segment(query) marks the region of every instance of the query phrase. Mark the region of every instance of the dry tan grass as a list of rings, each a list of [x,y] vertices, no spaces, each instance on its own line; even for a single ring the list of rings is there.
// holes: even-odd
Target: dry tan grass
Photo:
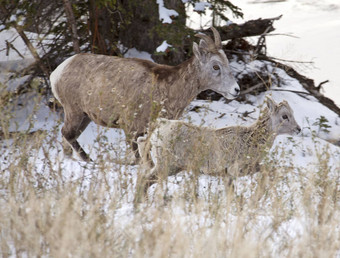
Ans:
[[[72,166],[66,166],[71,171],[65,171],[64,164],[78,161],[64,160],[60,154],[60,145],[56,140],[59,135],[58,128],[48,132],[39,132],[32,134],[4,134],[1,144],[0,185],[0,256],[5,257],[196,257],[340,257],[340,212],[339,175],[332,174],[328,164],[329,153],[320,153],[316,171],[298,171],[288,167],[278,168],[274,162],[266,161],[261,172],[251,177],[236,179],[235,190],[231,191],[223,180],[199,178],[199,197],[195,198],[195,182],[183,178],[174,194],[169,194],[159,185],[154,187],[155,192],[154,197],[134,208],[132,200],[137,169],[126,166],[116,160],[107,160],[105,140],[96,151],[100,154],[96,165],[82,163],[76,168],[84,172],[83,176],[73,178],[64,174],[72,174]],[[4,125],[8,125],[8,116],[1,115],[1,127],[6,132]],[[201,186],[208,181],[206,188]],[[168,187],[173,178],[169,178]]]

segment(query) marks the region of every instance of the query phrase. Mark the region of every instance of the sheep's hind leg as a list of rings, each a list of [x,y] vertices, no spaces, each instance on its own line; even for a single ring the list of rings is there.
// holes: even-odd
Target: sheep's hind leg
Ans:
[[[136,133],[135,136],[131,136],[132,132],[131,134],[130,131],[124,129],[125,137],[126,135],[127,150],[125,158],[125,162],[129,165],[135,165],[139,163],[141,157],[138,148],[138,139],[139,137],[144,135],[144,133]]]
[[[89,117],[85,114],[80,115],[76,116],[74,115],[72,116],[68,115],[65,111],[65,120],[64,125],[62,129],[62,133],[63,137],[76,153],[85,161],[91,161],[91,160],[88,155],[79,144],[77,140],[81,133],[85,130],[87,126],[90,122],[91,121]]]
[[[134,202],[135,206],[136,205],[146,199],[147,201],[148,197],[148,194],[147,194],[149,187],[158,181],[158,178],[155,173],[155,167],[150,169],[150,168],[143,167],[139,173],[137,180]]]

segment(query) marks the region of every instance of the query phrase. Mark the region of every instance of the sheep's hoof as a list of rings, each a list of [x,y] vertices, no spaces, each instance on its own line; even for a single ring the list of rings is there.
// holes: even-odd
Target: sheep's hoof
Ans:
[[[80,153],[77,152],[78,156],[84,161],[87,162],[93,162],[93,161],[89,156],[88,154],[83,151],[78,152]]]
[[[64,155],[69,158],[71,158],[73,153],[73,150],[71,146],[65,141],[62,142],[62,147]]]

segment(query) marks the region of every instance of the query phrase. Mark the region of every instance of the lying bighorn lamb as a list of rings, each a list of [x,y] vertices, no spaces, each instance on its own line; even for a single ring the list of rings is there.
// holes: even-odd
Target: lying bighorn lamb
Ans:
[[[276,135],[299,133],[301,129],[294,119],[293,111],[285,100],[277,105],[270,97],[267,97],[267,106],[257,121],[252,126],[231,126],[218,129],[197,126],[176,120],[158,119],[156,128],[152,133],[150,139],[143,137],[138,137],[139,151],[145,162],[150,150],[151,150],[155,166],[150,171],[144,191],[160,177],[164,177],[175,174],[182,170],[188,170],[199,171],[205,174],[216,175],[223,175],[227,174],[232,177],[245,175],[255,172],[259,167],[259,163],[265,155],[265,149],[271,148]]]
[[[83,160],[89,160],[88,156],[76,140],[91,121],[103,126],[124,129],[127,141],[131,144],[133,149],[138,150],[135,141],[137,137],[144,134],[150,121],[160,116],[170,119],[177,119],[193,99],[202,91],[209,89],[216,91],[228,99],[232,99],[238,96],[240,89],[235,79],[231,73],[227,57],[223,51],[220,36],[216,29],[212,28],[214,35],[215,41],[203,34],[195,35],[201,39],[199,45],[193,44],[194,57],[176,66],[159,65],[150,61],[133,58],[122,58],[109,56],[89,54],[78,54],[66,60],[55,69],[50,78],[53,93],[64,108],[65,120],[62,130],[62,135]]]

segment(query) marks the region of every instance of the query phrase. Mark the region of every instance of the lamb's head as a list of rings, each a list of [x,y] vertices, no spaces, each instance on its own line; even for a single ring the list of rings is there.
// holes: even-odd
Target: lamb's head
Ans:
[[[221,39],[219,33],[214,27],[210,27],[213,32],[215,40],[214,41],[208,36],[204,34],[196,34],[195,36],[201,38],[199,45],[195,43],[193,45],[193,52],[196,58],[198,59],[200,67],[199,79],[201,91],[205,90],[210,89],[222,95],[228,99],[232,99],[236,98],[239,94],[240,88],[231,72],[228,60],[222,48]]]
[[[292,109],[289,105],[287,101],[280,102],[279,104],[276,104],[273,99],[267,96],[267,105],[269,109],[269,114],[271,123],[271,127],[274,133],[275,132],[277,135],[282,134],[296,134],[300,133],[301,129],[299,125],[297,123],[294,117],[294,113]]]

